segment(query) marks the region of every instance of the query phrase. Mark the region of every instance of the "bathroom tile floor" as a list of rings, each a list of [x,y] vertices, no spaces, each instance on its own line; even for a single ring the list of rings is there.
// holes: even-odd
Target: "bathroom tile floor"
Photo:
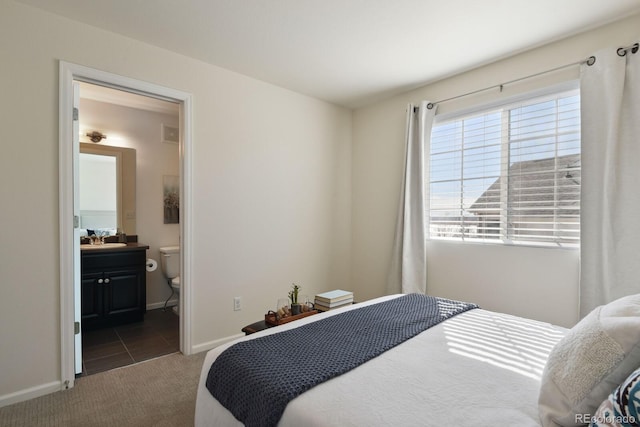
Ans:
[[[150,310],[146,312],[144,321],[108,328],[83,333],[83,375],[89,375],[146,360],[179,351],[179,317],[169,308],[165,311],[161,309]]]

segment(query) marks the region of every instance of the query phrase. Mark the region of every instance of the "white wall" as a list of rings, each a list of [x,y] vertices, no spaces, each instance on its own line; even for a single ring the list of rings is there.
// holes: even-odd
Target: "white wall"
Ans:
[[[0,249],[2,296],[0,300],[0,404],[60,388],[60,306],[58,212],[58,73],[59,59],[187,92],[193,94],[193,261],[192,342],[198,351],[240,331],[241,327],[260,318],[295,281],[309,294],[333,288],[350,287],[350,241],[351,111],[195,60],[7,0],[0,0],[0,81],[3,154],[0,158],[0,222],[3,226]],[[233,312],[232,296],[243,296],[244,310]],[[138,153],[140,167],[151,160]]]
[[[102,131],[108,137],[99,144],[136,149],[136,229],[139,243],[148,245],[147,257],[160,262],[159,247],[179,245],[180,241],[179,224],[164,224],[163,211],[163,175],[179,176],[179,148],[177,144],[161,142],[161,127],[162,123],[177,128],[179,124],[179,116],[147,111],[81,98],[79,116],[81,129]],[[147,307],[152,308],[161,307],[170,295],[171,291],[159,267],[156,271],[147,273]],[[86,142],[82,136],[80,141]]]
[[[640,39],[640,14],[628,19],[502,60],[478,69],[455,76],[355,111],[354,116],[352,203],[353,214],[352,269],[355,293],[359,299],[368,299],[385,293],[401,181],[404,149],[405,105],[426,99],[436,101],[506,82],[584,59],[603,48],[626,46]],[[579,255],[577,250],[548,249],[474,244],[461,244],[433,241],[428,244],[428,292],[435,295],[477,302],[484,308],[502,311],[567,326],[577,322]],[[506,87],[502,95],[496,90],[440,105],[439,114],[454,110],[579,77],[579,68],[574,68]]]

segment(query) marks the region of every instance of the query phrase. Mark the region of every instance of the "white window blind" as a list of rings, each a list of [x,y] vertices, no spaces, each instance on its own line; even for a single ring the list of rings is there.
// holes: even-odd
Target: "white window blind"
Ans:
[[[580,106],[579,92],[574,90],[475,113],[440,123],[436,122],[432,130],[431,143],[427,154],[429,163],[428,192],[429,238],[504,243],[550,244],[570,246],[579,244],[580,192]]]

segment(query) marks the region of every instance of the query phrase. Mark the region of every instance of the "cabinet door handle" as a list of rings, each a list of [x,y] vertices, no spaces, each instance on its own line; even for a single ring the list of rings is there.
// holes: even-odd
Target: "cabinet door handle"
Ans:
[[[110,279],[109,278],[105,278],[104,281],[105,285],[106,284],[110,283]]]
[[[101,278],[97,280],[98,285],[99,284],[102,284],[103,283],[103,279]]]

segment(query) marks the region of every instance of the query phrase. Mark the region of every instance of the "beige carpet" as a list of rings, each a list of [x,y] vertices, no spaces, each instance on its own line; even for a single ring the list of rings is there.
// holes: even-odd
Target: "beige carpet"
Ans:
[[[193,426],[196,394],[198,380],[205,353],[189,356],[176,353],[170,355],[109,371],[77,379],[73,389],[58,392],[27,401],[0,408],[0,426],[12,427],[125,426]]]

